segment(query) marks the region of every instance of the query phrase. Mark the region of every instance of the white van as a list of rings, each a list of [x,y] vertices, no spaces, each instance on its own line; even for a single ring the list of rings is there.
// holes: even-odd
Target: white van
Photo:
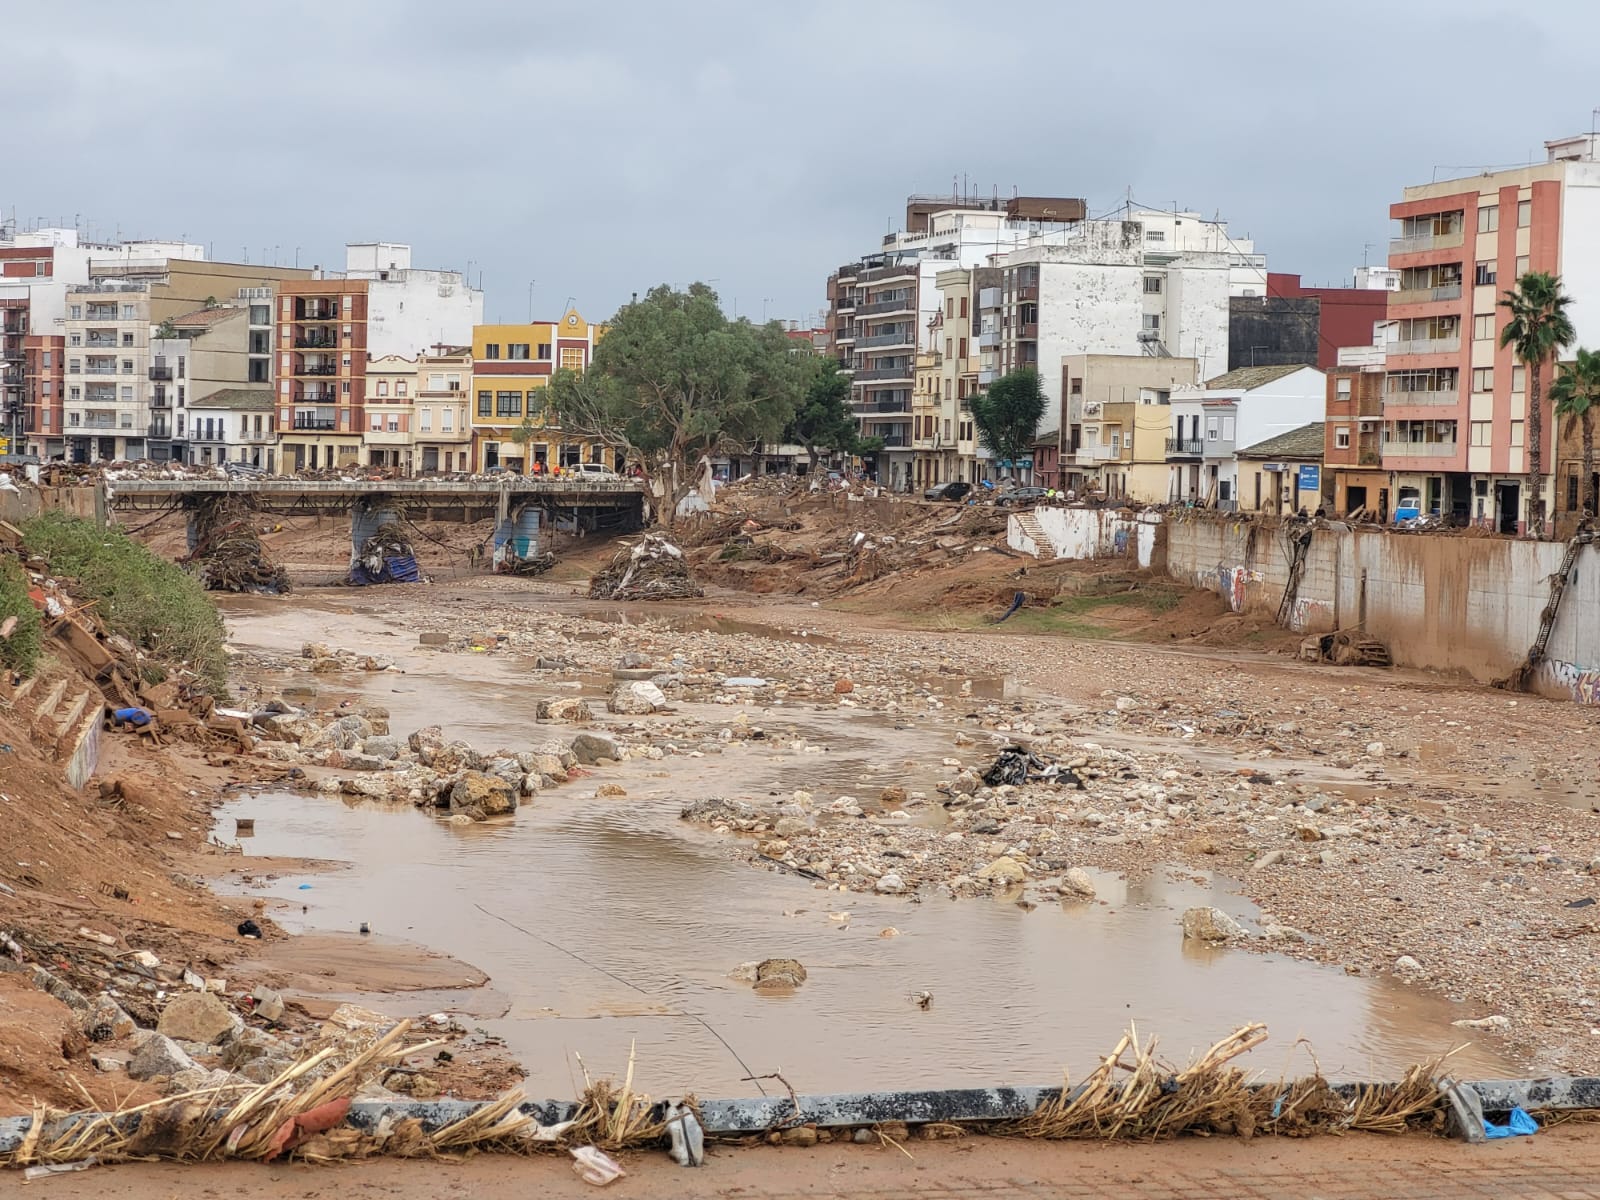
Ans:
[[[614,470],[601,463],[584,462],[580,463],[569,469],[581,476],[594,479],[615,480],[620,478]]]

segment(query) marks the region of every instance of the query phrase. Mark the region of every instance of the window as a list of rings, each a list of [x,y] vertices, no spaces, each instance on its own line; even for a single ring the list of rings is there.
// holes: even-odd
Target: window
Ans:
[[[352,295],[347,294],[342,297],[342,307],[347,313],[353,310],[353,299]],[[349,331],[347,326],[346,332]]]
[[[522,343],[507,344],[507,358],[511,360],[525,361],[529,359],[530,344]]]
[[[953,297],[947,297],[945,306],[946,310],[945,314],[947,319],[953,319],[955,314],[955,302]]]
[[[1493,392],[1493,367],[1488,367],[1473,368],[1472,377],[1472,391],[1477,392]]]
[[[430,373],[428,379],[427,390],[431,392],[437,392],[443,390],[444,386],[444,377],[442,373]]]
[[[68,344],[71,346],[78,347],[82,345],[82,334],[74,333],[70,335]]]
[[[398,397],[406,397],[408,393],[408,385],[406,380],[401,380],[396,382],[395,389],[395,395]]]
[[[376,395],[379,397],[388,397],[388,382],[385,380],[379,380],[376,385]]]
[[[1526,387],[1526,367],[1522,365],[1514,365],[1512,369],[1512,378],[1511,391],[1515,394],[1525,393]]]
[[[72,426],[76,426],[80,424],[80,414],[76,412],[72,412],[68,414],[68,424]]]
[[[131,347],[135,344],[133,332],[126,332],[121,335],[121,345],[124,347]]]
[[[1481,340],[1492,339],[1495,335],[1495,314],[1479,314],[1474,317],[1474,329],[1473,336],[1475,340]]]
[[[49,396],[53,394],[53,386],[52,382],[47,380],[42,383],[42,395]]]
[[[1070,395],[1081,396],[1083,391],[1083,381],[1081,377],[1074,377],[1070,379],[1069,389]]]
[[[484,349],[484,357],[488,360],[498,360],[500,357],[500,345],[496,343],[486,343]]]
[[[1143,290],[1144,294],[1160,294],[1162,291],[1162,277],[1154,275],[1148,275],[1143,278]]]
[[[1352,382],[1350,378],[1346,377],[1340,377],[1336,379],[1336,399],[1348,401],[1351,396]]]
[[[248,319],[250,326],[265,326],[271,323],[270,305],[265,304],[250,304]]]
[[[122,320],[133,320],[137,319],[137,306],[133,304],[124,304],[121,306]]]
[[[1143,326],[1144,330],[1154,333],[1158,333],[1160,329],[1160,314],[1143,314]]]
[[[134,370],[134,365],[133,360],[122,360],[122,373],[127,374],[132,374]]]
[[[1510,439],[1509,443],[1512,448],[1524,446],[1524,432],[1525,422],[1520,420],[1510,421]]]
[[[1531,200],[1524,200],[1519,202],[1518,207],[1518,228],[1528,228],[1531,224]]]
[[[396,433],[400,431],[399,415],[391,414],[387,418],[387,432]]]
[[[479,390],[477,401],[477,416],[486,417],[492,415],[492,393],[487,390]]]
[[[382,415],[374,413],[370,415],[370,427],[371,431],[376,432],[382,431]]]
[[[351,381],[342,381],[340,388],[341,394],[346,395],[351,394]]]
[[[959,300],[959,317],[965,319],[969,317],[968,304],[968,297],[962,296]]]
[[[73,320],[81,320],[83,316],[83,305],[75,304],[70,306],[70,318]]]
[[[1491,445],[1491,435],[1492,423],[1488,421],[1471,421],[1469,430],[1470,444],[1475,447],[1486,447]]]
[[[68,374],[78,374],[81,370],[81,360],[77,359],[70,359],[68,365]]]
[[[562,347],[560,354],[560,369],[568,371],[581,372],[583,368],[583,349],[579,347]]]
[[[1566,507],[1569,511],[1576,510],[1578,506],[1578,480],[1575,472],[1570,472],[1567,478],[1567,494]]]
[[[125,385],[121,389],[121,400],[124,402],[132,402],[134,398],[133,392],[134,390],[132,386]]]
[[[1478,233],[1490,233],[1498,230],[1498,205],[1481,206],[1477,211],[1478,219]]]
[[[77,400],[81,399],[82,390],[80,386],[74,385],[69,388],[69,398],[73,400]]]
[[[1145,239],[1148,243],[1158,243],[1165,242],[1166,238],[1164,231],[1155,229],[1146,230]]]
[[[1515,270],[1516,278],[1520,279],[1524,275],[1528,273],[1530,268],[1530,258],[1526,255],[1522,255],[1516,257],[1515,264]]]
[[[1497,268],[1494,260],[1481,260],[1476,263],[1475,278],[1475,286],[1493,286],[1497,280]]]
[[[522,415],[522,393],[518,391],[498,391],[496,395],[496,415],[500,417],[513,417]]]
[[[541,361],[551,361],[551,344],[547,343],[538,344],[538,359]]]
[[[457,373],[450,373],[447,377],[446,386],[448,391],[456,392],[461,390],[461,376]]]
[[[441,431],[447,433],[453,431],[453,412],[451,408],[447,407],[441,410]]]
[[[963,360],[967,358],[968,354],[968,339],[963,337],[959,339],[958,346],[958,357]]]

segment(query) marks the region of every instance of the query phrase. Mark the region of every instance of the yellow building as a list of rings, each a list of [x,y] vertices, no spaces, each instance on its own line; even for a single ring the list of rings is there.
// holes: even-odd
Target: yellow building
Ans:
[[[418,388],[418,360],[398,355],[386,355],[369,360],[366,371],[367,391],[364,413],[367,426],[362,430],[363,455],[366,465],[391,468],[407,476],[414,472],[414,401]]]
[[[471,418],[476,469],[482,471],[497,467],[516,472],[549,471],[587,461],[622,467],[602,446],[563,441],[558,427],[544,413],[541,393],[557,370],[585,371],[592,360],[594,348],[604,333],[604,327],[590,324],[575,310],[569,310],[559,321],[475,326],[473,333]]]
[[[925,351],[916,354],[911,410],[913,462],[913,478],[917,489],[927,488],[937,481],[938,468],[937,445],[937,428],[941,382],[940,367],[941,355]]]

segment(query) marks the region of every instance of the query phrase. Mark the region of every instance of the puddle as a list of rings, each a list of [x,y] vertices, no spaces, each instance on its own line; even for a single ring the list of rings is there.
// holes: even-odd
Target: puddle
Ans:
[[[837,709],[784,706],[751,719],[830,749],[808,756],[769,742],[742,742],[702,759],[638,760],[605,771],[628,796],[598,799],[589,780],[548,792],[511,821],[455,828],[411,808],[287,792],[237,797],[218,810],[218,833],[230,838],[236,816],[256,820],[245,855],[348,860],[349,870],[286,875],[251,893],[283,902],[271,914],[290,930],[353,930],[366,920],[377,933],[434,947],[487,971],[505,1014],[476,1022],[503,1037],[530,1072],[530,1095],[574,1095],[575,1052],[597,1073],[620,1073],[636,1043],[639,1085],[654,1094],[752,1095],[742,1076],[781,1070],[800,1092],[1053,1083],[1066,1066],[1081,1075],[1134,1021],[1179,1062],[1247,1021],[1267,1021],[1274,1039],[1252,1056],[1252,1068],[1269,1074],[1310,1067],[1290,1046],[1307,1037],[1329,1077],[1383,1078],[1465,1040],[1448,1022],[1462,1010],[1394,983],[1275,956],[1203,949],[1182,941],[1178,917],[1187,906],[1212,903],[1249,922],[1252,906],[1218,882],[1158,869],[1141,882],[1097,876],[1103,903],[1023,909],[1006,900],[904,900],[819,891],[803,880],[732,861],[717,838],[678,819],[683,803],[704,794],[757,795],[806,787],[822,798],[846,792],[871,807],[884,785],[930,790],[940,757],[972,755],[953,746],[953,727]],[[431,723],[485,747],[520,747],[569,730],[533,723],[536,698],[556,692],[509,660],[456,654],[445,660],[397,646],[409,675],[294,676],[330,694],[364,695],[390,708],[397,733]],[[798,957],[810,971],[807,983],[790,996],[763,995],[725,977],[740,961]],[[318,639],[390,654],[375,616],[317,613]],[[307,613],[235,614],[242,642],[299,646]],[[1454,1060],[1467,1077],[1516,1077],[1518,1063],[1475,1045]],[[738,709],[703,705],[707,720],[730,721]],[[926,989],[935,997],[926,1011],[907,997]],[[746,1068],[695,1017],[715,1028]],[[912,820],[943,818],[934,804]]]

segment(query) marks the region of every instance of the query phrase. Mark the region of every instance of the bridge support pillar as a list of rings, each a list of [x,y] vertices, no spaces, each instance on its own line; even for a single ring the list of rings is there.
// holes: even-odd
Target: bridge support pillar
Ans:
[[[404,513],[402,504],[392,496],[374,495],[356,501],[351,510],[351,532],[352,548],[349,577],[350,582],[358,584],[389,582],[419,582],[421,578],[412,545],[404,530]]]

